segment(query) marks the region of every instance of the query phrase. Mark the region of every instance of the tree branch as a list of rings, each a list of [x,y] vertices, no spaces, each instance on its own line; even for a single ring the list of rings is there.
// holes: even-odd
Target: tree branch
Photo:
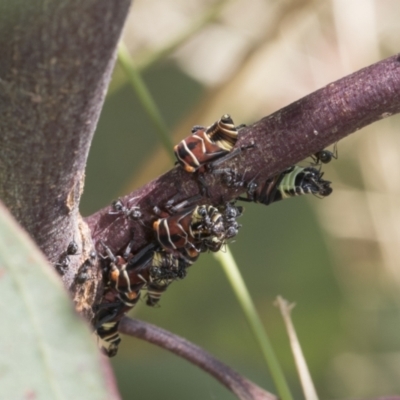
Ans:
[[[153,325],[140,320],[123,317],[120,324],[119,329],[122,333],[139,338],[163,348],[187,360],[210,374],[232,392],[241,400],[276,400],[277,398],[272,394],[265,391],[230,368],[199,347],[179,336]]]
[[[63,278],[65,286],[74,292],[80,288],[72,287],[78,268],[93,249],[90,233],[80,216],[78,207],[84,183],[84,171],[88,153],[114,63],[116,46],[130,5],[130,0],[109,1],[105,0],[71,0],[31,1],[14,0],[0,2],[0,197],[21,225],[25,228],[52,263],[58,262],[61,253],[73,239],[79,244],[78,256],[70,257],[71,262]],[[92,268],[92,286],[86,288],[85,304],[80,309],[89,311],[97,293],[97,283],[101,281],[101,271]]]
[[[246,173],[246,179],[250,180],[256,176],[262,181],[367,125],[400,111],[400,55],[396,55],[354,73],[329,85],[242,129],[237,146],[248,144],[254,141],[256,147],[243,151],[237,158],[226,163],[242,174]],[[102,209],[86,219],[96,242],[103,240],[116,252],[121,251],[132,238],[132,231],[136,240],[133,251],[143,247],[147,243],[155,240],[154,234],[150,228],[155,217],[152,210],[155,205],[162,207],[171,197],[179,193],[177,200],[189,198],[199,193],[199,186],[194,175],[186,172],[181,167],[177,167],[123,198],[125,202],[135,197],[129,204],[140,206],[143,213],[142,224],[109,214],[109,207]],[[219,176],[211,173],[205,173],[204,177],[208,185],[210,198],[202,198],[198,203],[206,203],[219,204],[223,201],[234,199],[239,193],[238,189],[228,188],[222,184]]]

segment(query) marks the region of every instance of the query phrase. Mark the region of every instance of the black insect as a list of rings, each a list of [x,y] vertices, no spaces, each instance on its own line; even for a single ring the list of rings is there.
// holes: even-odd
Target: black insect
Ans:
[[[133,220],[138,220],[142,217],[142,213],[139,206],[135,206],[131,207],[129,205],[130,201],[135,200],[133,199],[129,200],[127,205],[124,205],[124,204],[121,199],[120,199],[113,201],[111,205],[113,211],[109,211],[109,214],[113,215],[114,214],[119,214],[124,215],[124,216]]]
[[[78,245],[73,239],[68,245],[67,250],[63,253],[60,256],[58,261],[55,265],[57,270],[61,275],[65,274],[71,261],[70,257],[68,256],[72,255],[76,255],[78,251]]]
[[[67,254],[70,255],[76,255],[78,251],[79,248],[77,243],[76,243],[73,239],[69,244],[67,248]]]
[[[149,270],[147,286],[147,298],[146,305],[153,306],[157,305],[162,295],[167,289],[172,282],[183,279],[186,275],[186,269],[194,262],[181,258],[177,258],[171,254],[167,253],[164,251],[157,251],[153,253]]]
[[[239,206],[236,206],[232,203],[226,203],[223,208],[223,212],[225,228],[225,239],[230,239],[237,235],[238,229],[242,226],[235,221],[243,214],[243,207]]]
[[[66,253],[62,255],[61,255],[58,262],[55,264],[57,271],[61,274],[59,275],[64,275],[66,272],[70,263],[70,259],[68,255]]]
[[[88,258],[85,260],[79,269],[75,279],[76,283],[81,284],[85,283],[89,278],[90,277],[89,272],[89,270],[94,264],[97,256],[95,251],[91,251]]]
[[[313,155],[310,157],[314,160],[314,165],[325,164],[326,164],[332,161],[332,159],[338,159],[338,155],[337,144],[336,142],[333,149],[333,152],[329,150],[325,149],[317,152]]]

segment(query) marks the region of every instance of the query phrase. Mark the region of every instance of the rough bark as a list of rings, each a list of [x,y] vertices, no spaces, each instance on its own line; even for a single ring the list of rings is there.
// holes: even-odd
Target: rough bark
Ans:
[[[81,220],[78,207],[83,188],[86,160],[114,63],[116,48],[131,0],[110,1],[106,0],[58,0],[12,1],[2,0],[0,6],[0,197],[21,225],[27,230],[50,261],[55,264],[67,247],[69,242],[74,239],[79,245],[79,255],[71,257],[71,263],[63,278],[66,287],[70,288],[73,284],[77,269],[93,247],[87,227]],[[93,303],[97,289],[95,285],[86,289],[87,303]],[[99,271],[93,270],[95,284],[100,278]]]

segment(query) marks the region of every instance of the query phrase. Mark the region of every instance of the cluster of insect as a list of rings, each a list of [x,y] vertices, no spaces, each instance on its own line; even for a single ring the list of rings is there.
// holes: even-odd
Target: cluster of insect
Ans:
[[[218,251],[231,239],[237,235],[240,227],[236,219],[242,215],[243,208],[231,202],[215,205],[199,204],[200,195],[174,205],[174,199],[168,201],[163,210],[154,206],[155,219],[153,223],[154,240],[138,252],[133,254],[133,239],[122,254],[115,255],[105,242],[100,242],[103,250],[105,289],[101,303],[96,307],[96,320],[95,329],[103,352],[110,357],[116,355],[121,340],[118,331],[119,321],[125,313],[136,305],[140,298],[142,291],[146,291],[146,305],[157,306],[161,296],[172,282],[185,278],[188,269],[198,258],[201,253]],[[174,149],[178,165],[189,173],[197,173],[202,187],[206,185],[201,176],[203,171],[208,170],[220,175],[222,183],[230,187],[242,188],[245,195],[235,199],[268,205],[279,200],[305,194],[312,194],[322,198],[331,193],[330,182],[323,179],[321,165],[338,156],[326,149],[314,155],[312,166],[305,167],[293,166],[283,171],[265,182],[259,183],[254,179],[247,181],[235,171],[231,169],[218,169],[219,164],[254,146],[253,144],[235,148],[241,126],[235,126],[229,115],[224,115],[209,127],[195,126],[190,136],[180,142]],[[121,215],[134,221],[141,221],[141,212],[138,206],[130,207],[119,200],[112,204],[110,214]]]

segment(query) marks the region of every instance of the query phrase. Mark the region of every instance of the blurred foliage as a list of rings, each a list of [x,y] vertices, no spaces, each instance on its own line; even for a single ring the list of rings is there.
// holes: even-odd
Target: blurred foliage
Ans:
[[[291,385],[295,398],[302,396],[282,319],[272,303],[278,294],[297,304],[292,317],[320,398],[374,397],[400,391],[399,291],[400,279],[400,255],[398,251],[400,218],[398,199],[400,192],[398,126],[400,118],[396,116],[375,124],[339,143],[339,160],[324,167],[325,177],[333,182],[334,194],[323,201],[311,197],[291,199],[268,207],[246,204],[240,233],[231,247]],[[392,0],[381,2],[370,0],[294,1],[238,0],[229,2],[219,18],[203,29],[170,57],[145,71],[143,76],[173,135],[174,142],[188,133],[193,124],[207,124],[228,111],[238,123],[253,121],[341,77],[399,51],[398,47],[400,3]],[[222,271],[210,255],[205,255],[193,266],[185,281],[174,283],[161,300],[161,307],[152,309],[142,303],[133,311],[134,315],[183,336],[201,346],[268,390],[274,390],[258,348]],[[82,211],[86,216],[129,190],[167,170],[171,165],[159,147],[153,127],[117,67],[90,153]],[[154,399],[158,398],[231,399],[235,398],[205,374],[177,357],[141,341],[124,338],[119,354],[113,362],[124,398]],[[158,51],[189,26],[194,17],[204,12],[214,1],[203,0],[161,2],[136,0],[124,37],[133,57],[145,51]]]
[[[18,224],[4,206],[0,204],[0,290],[1,294],[0,311],[6,322],[0,324],[0,374],[1,378],[0,399],[79,399],[96,400],[103,399],[108,395],[101,363],[101,357],[88,327],[76,313],[57,275],[28,235]]]

